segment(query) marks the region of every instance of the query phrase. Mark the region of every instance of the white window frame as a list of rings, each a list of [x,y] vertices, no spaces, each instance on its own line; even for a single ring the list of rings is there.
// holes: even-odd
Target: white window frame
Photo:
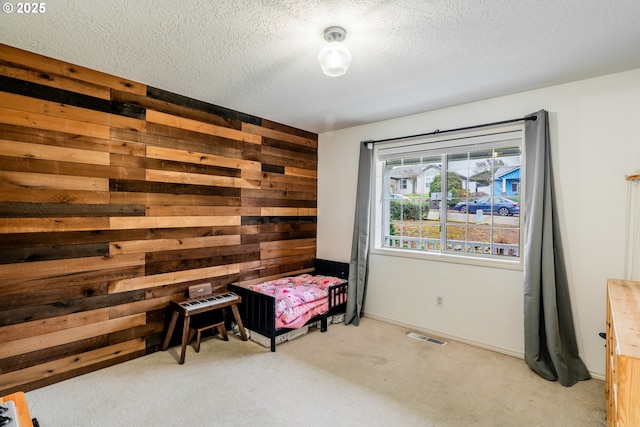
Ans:
[[[505,126],[439,135],[405,141],[390,142],[374,144],[373,149],[372,185],[371,226],[370,252],[374,254],[431,260],[436,261],[485,266],[509,269],[522,270],[524,263],[524,216],[523,203],[526,197],[524,193],[525,183],[525,174],[524,124],[511,124]],[[519,141],[521,152],[520,210],[519,245],[519,257],[489,256],[479,256],[465,252],[425,251],[403,248],[383,247],[382,242],[384,238],[382,231],[382,206],[384,193],[382,184],[384,172],[379,159],[385,156],[401,155],[408,152],[431,154],[438,154],[449,151],[458,147],[467,147],[482,149],[483,144],[491,144],[498,140],[514,140],[516,137]]]

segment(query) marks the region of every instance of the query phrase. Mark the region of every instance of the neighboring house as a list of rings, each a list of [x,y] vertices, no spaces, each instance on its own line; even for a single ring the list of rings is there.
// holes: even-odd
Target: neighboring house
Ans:
[[[432,165],[425,166],[421,165],[408,165],[406,166],[399,166],[392,169],[389,175],[390,177],[390,193],[403,194],[401,195],[414,194],[422,194],[429,191],[424,189],[423,174],[424,170]],[[438,172],[434,173],[434,177],[439,171],[438,167]]]
[[[430,190],[431,184],[435,177],[441,174],[441,166],[436,164],[430,164],[426,165],[415,165],[399,166],[392,169],[390,173],[390,193],[406,195],[411,194],[423,194],[430,195]],[[466,177],[458,173],[457,175],[462,179],[462,188],[470,192],[475,192],[477,188],[477,182]]]
[[[494,196],[520,196],[520,175],[521,169],[518,165],[517,167],[504,167],[497,170],[494,179]]]

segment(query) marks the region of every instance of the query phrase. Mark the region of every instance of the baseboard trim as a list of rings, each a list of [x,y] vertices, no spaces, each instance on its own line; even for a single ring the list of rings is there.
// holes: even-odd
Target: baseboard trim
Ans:
[[[524,360],[524,354],[518,351],[501,347],[489,345],[473,340],[458,336],[424,328],[419,326],[397,321],[396,320],[376,315],[365,313],[364,316],[365,317],[402,327],[407,328],[426,335],[432,335],[446,340],[450,340],[470,345],[514,357]]]
[[[449,340],[471,345],[488,350],[514,357],[524,360],[524,353],[518,351],[497,346],[488,345],[477,341],[454,335],[443,333],[442,332],[428,329],[381,316],[365,313],[364,316],[365,317],[380,321],[402,327],[427,335],[437,337],[445,340]],[[600,372],[590,372],[591,377],[598,380],[605,380],[605,375]]]

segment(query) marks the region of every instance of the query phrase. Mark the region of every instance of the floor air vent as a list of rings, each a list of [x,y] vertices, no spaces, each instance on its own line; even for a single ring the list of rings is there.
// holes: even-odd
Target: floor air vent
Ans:
[[[407,334],[408,337],[434,344],[441,346],[443,346],[447,344],[447,342],[426,336],[415,333],[412,332]]]

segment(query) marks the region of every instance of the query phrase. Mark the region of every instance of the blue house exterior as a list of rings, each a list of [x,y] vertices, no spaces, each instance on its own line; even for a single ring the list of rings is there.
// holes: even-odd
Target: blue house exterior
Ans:
[[[512,167],[510,168],[501,168],[497,170],[494,180],[494,196],[520,196],[520,177],[521,167]]]

